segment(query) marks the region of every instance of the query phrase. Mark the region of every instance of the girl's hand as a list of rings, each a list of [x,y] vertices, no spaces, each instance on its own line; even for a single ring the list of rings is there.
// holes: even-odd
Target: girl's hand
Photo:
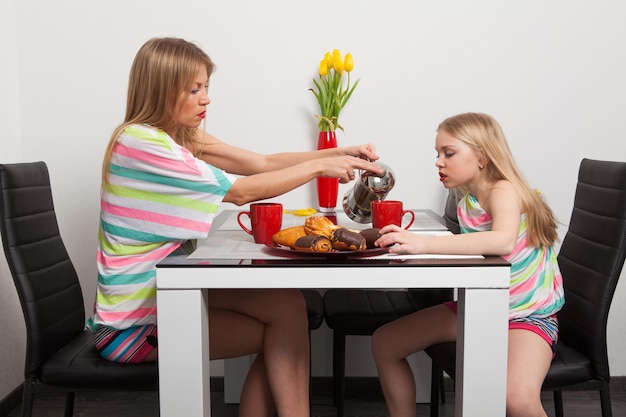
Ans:
[[[389,253],[416,254],[424,253],[424,247],[422,243],[422,237],[412,233],[407,230],[396,225],[387,225],[380,230],[381,237],[375,241],[375,246],[380,247],[390,247]]]

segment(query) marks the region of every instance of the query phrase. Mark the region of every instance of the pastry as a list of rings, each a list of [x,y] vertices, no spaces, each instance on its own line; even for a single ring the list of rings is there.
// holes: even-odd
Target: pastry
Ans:
[[[306,233],[310,235],[318,235],[327,237],[331,241],[333,249],[345,251],[359,251],[367,249],[367,244],[365,239],[360,233],[352,231],[344,227],[335,225],[334,223],[324,216],[311,216],[305,220],[304,228]]]
[[[377,247],[373,243],[381,236],[380,233],[380,229],[376,228],[368,228],[370,229],[365,229],[358,232],[365,238],[366,241],[367,249],[373,249]]]
[[[276,233],[272,236],[272,240],[274,243],[293,248],[297,240],[302,237],[307,236],[304,226],[296,226],[292,227],[283,229]]]
[[[339,227],[332,232],[330,239],[332,243],[333,248],[338,250],[351,251],[362,251],[367,249],[367,243],[365,238],[360,233],[352,231],[344,227]]]
[[[308,235],[305,231],[304,226],[297,226],[293,227],[287,228],[281,230],[272,236],[272,241],[277,244],[288,247],[294,250],[309,252],[328,252],[332,250],[332,246],[330,241],[327,237],[319,235]]]
[[[306,235],[297,239],[292,249],[300,251],[311,252],[330,252],[333,248],[331,242],[328,238],[324,236],[314,235]]]

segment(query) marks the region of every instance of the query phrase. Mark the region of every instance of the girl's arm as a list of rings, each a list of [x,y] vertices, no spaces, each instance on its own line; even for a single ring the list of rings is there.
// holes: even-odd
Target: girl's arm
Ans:
[[[488,231],[444,236],[420,236],[393,225],[387,226],[381,230],[382,235],[375,244],[382,247],[398,244],[390,249],[390,253],[402,253],[421,254],[425,253],[438,254],[496,255],[501,256],[509,255],[515,247],[519,231],[521,208],[519,197],[510,183],[501,180],[490,190],[486,199],[480,204],[492,217],[492,229]]]

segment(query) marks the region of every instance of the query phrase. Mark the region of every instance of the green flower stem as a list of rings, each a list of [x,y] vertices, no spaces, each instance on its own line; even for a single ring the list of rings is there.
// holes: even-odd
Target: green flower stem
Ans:
[[[342,130],[344,129],[338,122],[339,114],[350,98],[359,80],[351,85],[350,73],[347,74],[347,85],[344,87],[342,82],[343,74],[331,68],[325,76],[320,75],[319,80],[314,80],[315,89],[310,89],[315,96],[320,106],[321,115],[315,117],[319,119],[318,126],[321,131],[335,131],[337,127]]]

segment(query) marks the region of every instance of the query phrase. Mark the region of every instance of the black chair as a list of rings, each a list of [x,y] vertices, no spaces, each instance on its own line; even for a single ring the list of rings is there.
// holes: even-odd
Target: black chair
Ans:
[[[542,389],[553,391],[556,417],[563,417],[562,390],[599,390],[603,417],[612,417],[609,382],[610,378],[606,336],[608,314],[617,283],[624,264],[626,253],[626,163],[583,159],[580,165],[574,203],[569,227],[559,252],[558,259],[564,282],[565,304],[558,316],[560,330],[557,351],[543,385]],[[432,346],[425,350],[433,360],[433,380],[440,379],[439,367],[454,378],[455,372],[455,343],[445,343]],[[431,390],[431,416],[436,417],[438,413],[438,390]]]
[[[324,308],[322,295],[317,290],[311,289],[302,289],[301,291],[305,299],[309,324],[309,347],[311,350],[311,331],[320,328],[324,320]],[[313,389],[312,378],[312,368],[311,355],[309,358],[309,397],[312,398]],[[311,401],[309,401],[310,405]]]
[[[72,417],[75,392],[90,390],[158,390],[158,371],[156,363],[126,365],[114,363],[101,358],[96,350],[90,331],[85,329],[85,316],[83,296],[77,274],[64,245],[59,231],[54,209],[48,170],[44,162],[0,165],[0,224],[5,255],[19,296],[26,324],[27,344],[23,390],[22,417],[31,417],[35,393],[43,391],[57,391],[66,392],[65,417]]]
[[[324,320],[324,308],[322,295],[316,290],[312,289],[302,289],[301,291],[305,299],[309,323],[309,331],[317,329],[321,326]]]
[[[344,417],[345,391],[345,347],[346,337],[356,335],[371,336],[378,327],[423,308],[451,299],[452,295],[451,290],[445,289],[396,291],[345,289],[330,289],[323,295],[326,322],[333,331],[333,397],[337,410],[337,417]]]
[[[365,290],[355,289],[330,289],[324,295],[324,312],[326,323],[333,331],[333,397],[338,417],[344,416],[345,392],[345,349],[346,337],[356,335],[371,336],[378,327],[423,308],[441,303],[452,299],[453,293],[451,289],[411,289],[406,291]],[[455,189],[449,193],[443,218],[449,230],[455,233],[459,233],[459,227],[456,221],[456,204],[460,196]],[[442,390],[443,399],[443,380],[439,380],[438,387]]]

